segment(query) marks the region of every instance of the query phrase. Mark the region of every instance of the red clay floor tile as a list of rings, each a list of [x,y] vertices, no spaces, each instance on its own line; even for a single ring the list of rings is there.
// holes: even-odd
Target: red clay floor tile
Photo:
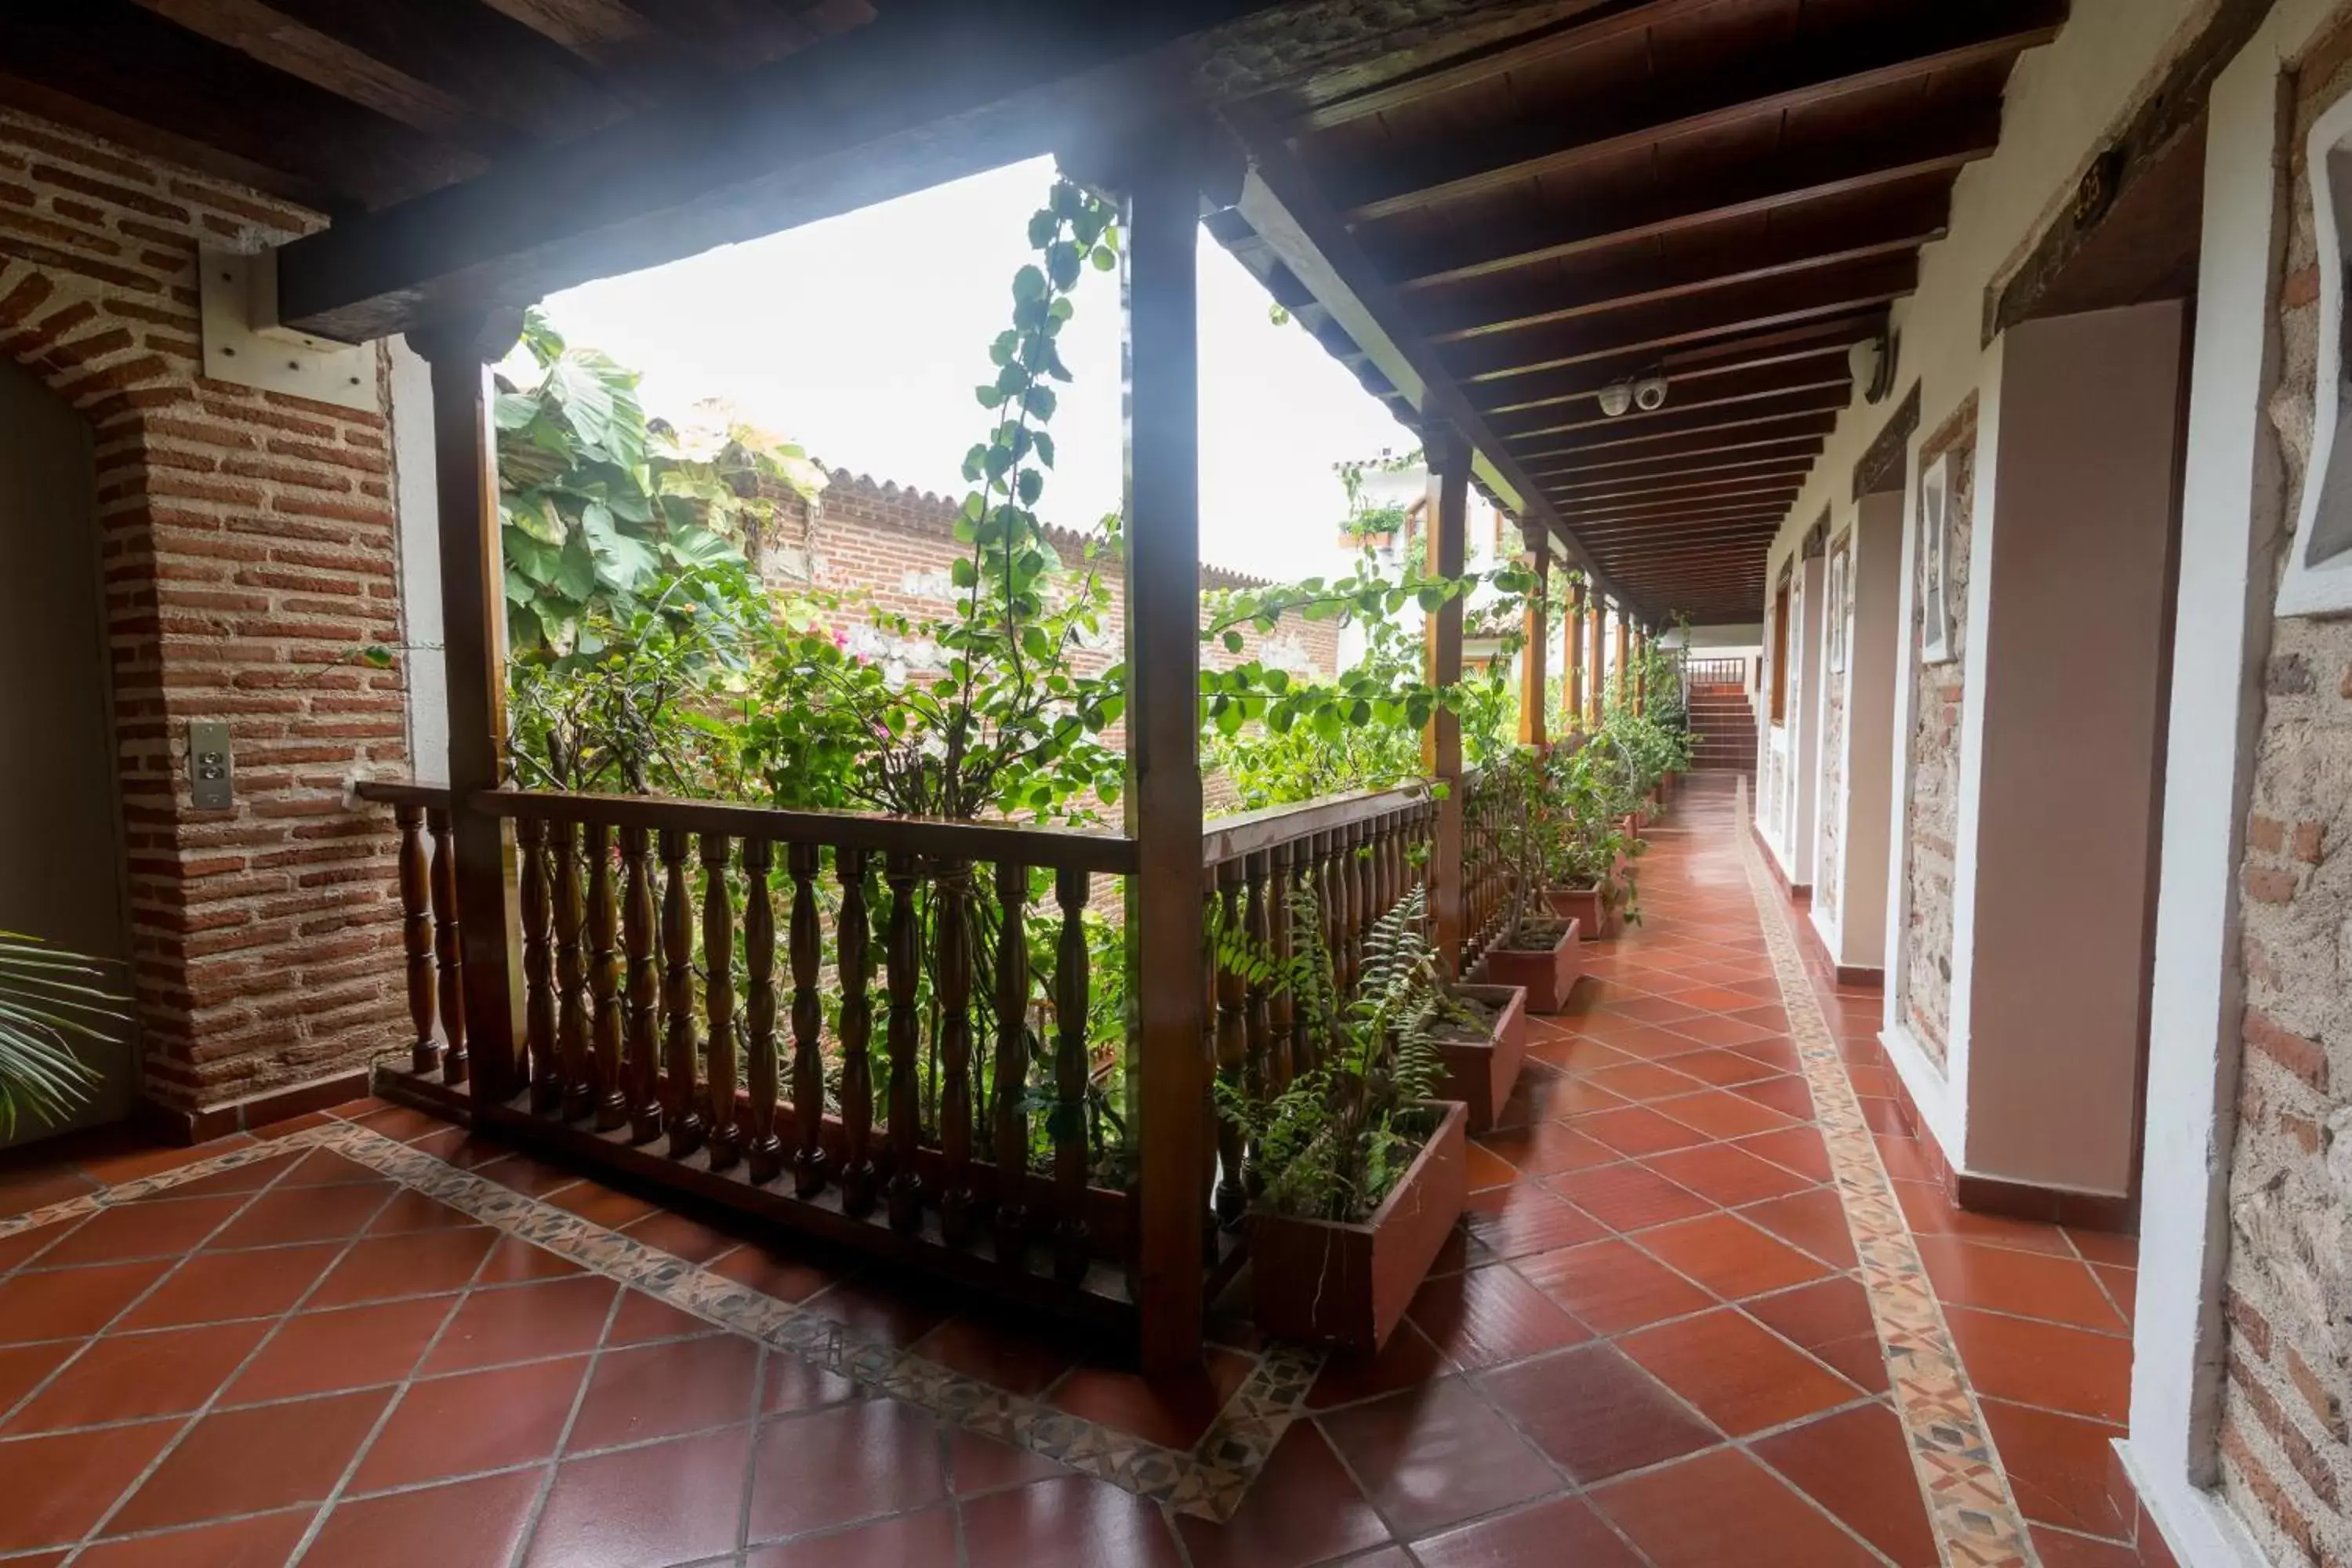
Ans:
[[[1389,1533],[1313,1422],[1297,1422],[1287,1429],[1234,1515],[1222,1526],[1180,1516],[1175,1522],[1193,1568],[1302,1568],[1388,1542]]]
[[[20,1273],[0,1282],[0,1343],[24,1342],[88,1335],[103,1328],[166,1272],[170,1262],[157,1259],[48,1272]]]
[[[392,1396],[390,1390],[374,1390],[284,1404],[215,1412],[194,1424],[109,1524],[109,1531],[121,1532],[182,1524],[325,1500]]]
[[[1051,1394],[1048,1402],[1057,1408],[1178,1450],[1192,1448],[1246,1376],[1254,1363],[1249,1357],[1211,1347],[1200,1370],[1149,1379],[1129,1371],[1089,1364],[1076,1367]]]
[[[957,1559],[957,1517],[952,1507],[940,1506],[887,1520],[753,1550],[747,1556],[744,1568],[922,1568],[928,1564],[951,1564]]]
[[[407,1387],[352,1479],[352,1491],[360,1494],[479,1471],[540,1462],[553,1456],[589,1363],[584,1355],[415,1382]]]
[[[1639,1331],[1616,1342],[1627,1354],[1727,1431],[1736,1436],[1750,1434],[1857,1399],[1857,1389],[1735,1310],[1722,1310]]]
[[[455,1299],[438,1298],[381,1303],[327,1310],[305,1310],[286,1321],[270,1341],[221,1395],[226,1406],[399,1383],[410,1374],[455,1307]]]
[[[1622,1240],[1610,1239],[1519,1259],[1515,1267],[1522,1276],[1595,1332],[1610,1336],[1716,1306],[1717,1298]]]
[[[2133,1531],[2136,1500],[2114,1474],[2113,1440],[2125,1435],[2122,1426],[2015,1405],[1990,1397],[1980,1400],[1986,1419],[2020,1508],[2029,1520],[2104,1538],[2127,1538]]]
[[[1870,1551],[1748,1457],[1734,1450],[1719,1450],[1596,1489],[1590,1500],[1595,1508],[1622,1529],[1657,1568],[1719,1568],[1735,1563],[1745,1568],[1871,1568],[1877,1561]]]
[[[1556,1301],[1508,1268],[1493,1268],[1428,1279],[1407,1308],[1410,1319],[1455,1366],[1467,1371],[1492,1366],[1587,1341],[1592,1332],[1562,1310]]]
[[[1469,1237],[1496,1258],[1509,1258],[1600,1238],[1608,1234],[1598,1223],[1554,1193],[1540,1185],[1522,1184],[1507,1188],[1471,1195],[1462,1223]]]
[[[1716,1205],[1634,1162],[1622,1162],[1551,1178],[1547,1184],[1612,1230],[1625,1233],[1713,1212]]]
[[[1926,1236],[1916,1238],[1920,1256],[1938,1296],[1944,1301],[2120,1334],[2127,1328],[2085,1262],[1974,1243],[1958,1237]]]
[[[75,1542],[93,1528],[184,1426],[177,1418],[146,1423],[0,1440],[0,1475],[7,1479],[8,1507],[0,1510],[0,1552]]]
[[[233,1254],[199,1254],[186,1259],[151,1294],[122,1317],[118,1330],[138,1330],[281,1314],[299,1301],[342,1250],[338,1244],[323,1243]],[[0,1321],[5,1321],[5,1302],[0,1300]]]
[[[189,1413],[201,1408],[261,1339],[270,1326],[264,1321],[98,1338],[6,1424],[9,1436]]]
[[[467,1299],[420,1370],[427,1374],[465,1370],[586,1351],[599,1343],[618,1288],[609,1280],[585,1275],[473,1293]]]
[[[1644,1251],[1727,1300],[1738,1300],[1817,1279],[1831,1271],[1826,1266],[1732,1215],[1719,1214],[1643,1231],[1632,1240]]]
[[[528,1469],[341,1503],[328,1517],[305,1561],[343,1568],[404,1568],[431,1563],[432,1568],[505,1568],[528,1530],[543,1479],[541,1471]]]
[[[609,1351],[596,1362],[567,1444],[568,1452],[578,1453],[744,1422],[752,1415],[760,1388],[761,1346],[747,1338],[724,1333]]]
[[[1756,1441],[1751,1451],[1889,1557],[1897,1568],[1938,1568],[1939,1552],[1926,1513],[1906,1434],[1891,1407],[1874,1403],[1823,1417]]]
[[[1417,1536],[1481,1514],[1555,1493],[1562,1489],[1553,1470],[1502,1417],[1459,1380],[1450,1379],[1317,1418],[1375,1507],[1402,1533]]]
[[[1947,1306],[1946,1316],[1963,1363],[1979,1394],[2117,1423],[2126,1419],[2132,1346],[2130,1340],[2059,1325],[2018,1319],[1960,1306]]]
[[[1091,1478],[1073,1475],[1036,1482],[976,1499],[961,1505],[967,1568],[1099,1568],[1108,1563],[1125,1568],[1179,1568],[1183,1559],[1160,1508]]]
[[[809,1415],[770,1421],[761,1429],[749,1504],[750,1539],[762,1542],[934,1504],[948,1496],[937,1419],[921,1409],[887,1400],[858,1400]]]
[[[317,1510],[306,1505],[273,1514],[112,1540],[91,1547],[76,1560],[79,1564],[91,1564],[98,1568],[272,1568],[290,1561]]]
[[[727,1432],[686,1437],[568,1461],[558,1469],[523,1562],[532,1568],[640,1568],[643,1564],[683,1562],[731,1551],[737,1544],[751,1433],[744,1426]]]
[[[1485,1389],[1526,1436],[1581,1484],[1588,1485],[1716,1445],[1722,1439],[1717,1430],[1622,1353],[1611,1346],[1591,1346],[1505,1368],[1480,1379]]]
[[[1423,1568],[1516,1568],[1521,1564],[1555,1563],[1581,1568],[1644,1568],[1641,1561],[1582,1500],[1562,1496],[1417,1542],[1412,1549]]]

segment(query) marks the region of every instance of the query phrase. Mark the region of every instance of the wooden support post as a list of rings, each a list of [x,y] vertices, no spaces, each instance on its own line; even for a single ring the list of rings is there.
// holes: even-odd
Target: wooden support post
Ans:
[[[1603,713],[1603,686],[1605,676],[1605,644],[1606,604],[1596,588],[1591,595],[1590,605],[1586,712],[1588,732],[1598,731]]]
[[[1623,605],[1619,605],[1615,623],[1614,669],[1615,700],[1621,707],[1630,700],[1629,621]]]
[[[1465,931],[1463,763],[1459,718],[1442,706],[1432,719],[1425,743],[1425,762],[1442,794],[1430,859],[1430,904],[1438,963],[1449,978],[1457,964]],[[1465,569],[1465,525],[1469,454],[1466,443],[1450,427],[1434,427],[1425,433],[1424,445],[1429,468],[1427,518],[1430,529],[1430,571],[1444,577],[1459,577]],[[1449,599],[1426,623],[1427,673],[1431,683],[1443,689],[1459,684],[1462,678],[1463,602],[1459,596]]]
[[[1527,602],[1524,622],[1525,648],[1522,655],[1518,740],[1521,744],[1540,748],[1547,744],[1548,661],[1550,552],[1541,524],[1528,524],[1523,533],[1536,575],[1536,586]]]
[[[1565,724],[1572,731],[1584,729],[1585,638],[1584,626],[1588,590],[1580,578],[1571,588],[1565,622],[1564,647],[1565,660],[1564,675]]]
[[[1633,642],[1634,660],[1633,674],[1633,704],[1637,716],[1645,712],[1646,694],[1648,640],[1646,633],[1637,632]]]
[[[1135,1005],[1139,1087],[1139,1303],[1142,1363],[1149,1373],[1197,1365],[1202,1349],[1210,1082],[1201,959],[1206,942],[1201,894],[1203,807],[1199,754],[1199,588],[1197,258],[1200,193],[1185,132],[1135,158],[1125,182],[1126,517],[1127,667],[1130,673],[1126,827],[1138,845],[1139,870],[1128,884],[1127,956]]]
[[[430,363],[442,589],[457,914],[461,930],[465,1022],[476,1095],[488,1103],[504,1102],[521,1088],[519,1047],[523,1037],[520,911],[514,825],[473,807],[472,796],[501,784],[506,741],[504,570],[489,367],[512,348],[521,331],[520,309],[503,309],[436,323],[409,333],[410,345]]]

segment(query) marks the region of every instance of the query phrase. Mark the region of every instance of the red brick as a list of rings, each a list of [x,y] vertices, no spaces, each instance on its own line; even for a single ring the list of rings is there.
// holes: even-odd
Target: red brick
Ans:
[[[2243,1033],[2247,1044],[2315,1090],[2326,1093],[2330,1071],[2326,1052],[2315,1042],[2286,1029],[2251,1005],[2246,1008]]]
[[[2284,905],[2293,900],[2299,887],[2294,872],[2276,868],[2247,867],[2242,873],[2242,885],[2247,895],[2260,902]]]

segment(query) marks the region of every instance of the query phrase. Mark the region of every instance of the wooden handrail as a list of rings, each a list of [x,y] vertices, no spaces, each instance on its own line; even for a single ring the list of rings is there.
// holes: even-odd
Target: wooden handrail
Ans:
[[[1003,862],[1096,874],[1132,874],[1139,865],[1134,842],[1123,837],[1044,826],[902,817],[877,814],[799,811],[678,798],[502,790],[474,795],[468,805],[489,815],[523,820],[562,821],[637,830],[671,830],[950,860]]]
[[[1320,833],[1351,826],[1426,801],[1430,786],[1416,781],[1391,789],[1357,792],[1320,797],[1312,801],[1272,806],[1218,819],[1208,825],[1202,835],[1202,864],[1207,868]]]
[[[446,809],[451,804],[452,793],[447,786],[420,784],[413,781],[363,780],[354,784],[353,793],[359,798],[388,805]]]

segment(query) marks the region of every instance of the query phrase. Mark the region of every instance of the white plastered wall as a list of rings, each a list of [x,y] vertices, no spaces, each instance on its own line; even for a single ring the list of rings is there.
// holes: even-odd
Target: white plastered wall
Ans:
[[[1893,726],[1899,647],[1903,536],[1901,496],[1890,493],[1868,496],[1832,522],[1831,538],[1848,533],[1849,626],[1845,670],[1828,678],[1842,682],[1845,714],[1837,797],[1821,802],[1821,818],[1842,825],[1834,899],[1814,898],[1809,915],[1833,963],[1844,969],[1882,969],[1885,961],[1885,913],[1888,877],[1887,805],[1891,781],[1896,774],[1896,731]],[[1831,629],[1824,621],[1824,647]]]
[[[414,777],[421,783],[446,784],[448,774],[448,719],[439,568],[439,535],[430,368],[401,338],[389,339],[397,536],[410,700],[410,752]]]
[[[1979,395],[1977,472],[1989,474],[1995,453],[2000,343],[1982,340],[1986,289],[2019,261],[2072,195],[2109,131],[2148,90],[2210,9],[2209,0],[2075,0],[2068,23],[2053,44],[2021,58],[2010,79],[2000,148],[1962,173],[1955,188],[1948,237],[1922,250],[1919,287],[1894,313],[1900,346],[1894,384],[1921,384],[1920,432],[1934,432],[1975,393]],[[1898,1025],[1899,987],[1889,973],[1885,1039],[1890,1056],[1932,1131],[1948,1152],[1965,1147],[1965,1107],[1948,1087],[1965,1075],[1968,943],[1974,912],[1967,892],[1974,878],[1969,781],[1982,751],[1973,701],[1962,722],[1960,824],[1956,846],[1953,976],[1948,1060],[1940,1070]],[[1771,584],[1823,509],[1850,497],[1853,470],[1895,410],[1893,400],[1847,409],[1785,519],[1769,553],[1765,581]],[[1908,779],[1899,753],[1910,724],[1912,541],[1906,539],[1893,735],[1898,761],[1891,795],[1885,952],[1890,967],[1898,962],[1908,912],[1903,890]],[[1990,549],[1990,484],[1978,484],[1972,564]],[[1968,659],[1981,658],[1982,594],[1972,592]],[[1915,516],[1918,436],[1910,447],[1905,516]]]

